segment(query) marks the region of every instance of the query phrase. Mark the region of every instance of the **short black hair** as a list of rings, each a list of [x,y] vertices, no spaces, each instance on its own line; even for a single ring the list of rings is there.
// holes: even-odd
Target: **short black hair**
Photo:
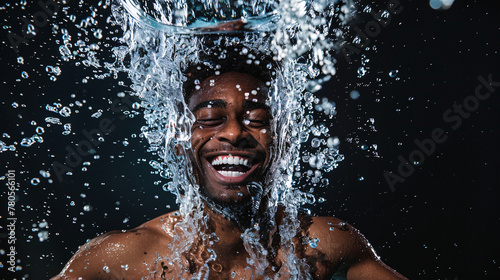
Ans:
[[[203,51],[199,53],[199,58],[198,63],[193,63],[189,64],[184,67],[184,74],[187,79],[183,85],[183,92],[186,102],[195,90],[197,84],[200,84],[209,77],[229,72],[237,72],[251,75],[265,83],[271,82],[275,75],[277,64],[274,60],[272,54],[258,52],[241,45],[233,45],[224,47],[224,44],[219,41],[217,46],[212,46],[208,47]]]

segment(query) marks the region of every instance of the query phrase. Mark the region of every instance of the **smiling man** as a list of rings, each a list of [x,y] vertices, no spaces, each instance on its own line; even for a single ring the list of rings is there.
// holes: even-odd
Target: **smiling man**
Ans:
[[[214,279],[294,279],[293,268],[286,268],[285,250],[291,251],[297,261],[297,269],[304,279],[406,279],[381,261],[367,241],[355,228],[334,217],[316,217],[300,214],[296,217],[300,225],[286,250],[279,244],[284,235],[280,227],[284,222],[286,207],[279,206],[274,217],[267,217],[274,222],[260,225],[255,246],[263,249],[262,259],[258,260],[244,238],[249,228],[255,227],[253,217],[265,217],[269,197],[259,195],[251,188],[253,184],[263,185],[273,158],[271,151],[273,137],[281,137],[271,134],[272,116],[267,102],[269,90],[269,76],[256,74],[240,63],[240,67],[229,66],[208,74],[189,77],[185,91],[186,101],[195,118],[191,131],[191,149],[188,157],[193,168],[193,175],[204,201],[203,210],[206,220],[202,230],[205,236],[216,236],[216,242],[206,242],[202,236],[193,243],[189,250],[179,255],[174,252],[173,245],[184,241],[187,233],[177,226],[185,218],[174,212],[163,215],[131,230],[111,232],[95,238],[81,247],[55,279],[189,279],[195,277]],[[317,240],[313,245],[302,240]],[[264,262],[266,267],[259,267]]]
[[[270,159],[270,146],[272,141],[269,128],[271,118],[268,107],[265,103],[268,89],[265,84],[254,77],[245,73],[229,72],[218,76],[210,77],[204,81],[191,97],[188,104],[196,119],[192,129],[192,147],[199,183],[205,196],[216,203],[236,203],[248,198],[249,194],[246,185],[250,182],[261,182],[266,168]]]

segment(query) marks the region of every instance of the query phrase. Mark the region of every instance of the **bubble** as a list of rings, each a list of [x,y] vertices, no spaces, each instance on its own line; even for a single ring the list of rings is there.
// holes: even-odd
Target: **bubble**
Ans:
[[[71,114],[71,109],[68,107],[66,106],[62,108],[61,109],[59,112],[60,115],[64,117],[69,117]]]
[[[100,109],[99,110],[91,115],[92,118],[98,118],[102,116],[103,111]]]
[[[45,178],[49,178],[51,176],[49,171],[41,170],[39,172],[41,176]]]
[[[318,138],[313,138],[311,141],[311,146],[314,148],[318,148],[320,146],[321,142]]]
[[[360,78],[366,75],[367,71],[367,69],[366,68],[362,66],[363,67],[359,67],[357,71],[358,77],[359,78]]]
[[[22,78],[27,79],[29,76],[27,72],[26,71],[22,71],[21,76]]]
[[[436,10],[446,10],[450,8],[453,4],[455,0],[430,0],[429,3],[430,7]]]
[[[29,147],[35,143],[35,140],[31,138],[23,138],[20,143],[20,145],[25,147]]]
[[[317,248],[318,244],[320,240],[317,238],[315,238],[309,242],[309,246],[312,248]]]
[[[391,78],[395,78],[398,74],[398,70],[391,70],[389,73],[389,75]]]
[[[350,98],[354,100],[358,99],[360,96],[360,95],[359,91],[356,90],[352,90],[350,93]]]
[[[42,242],[46,241],[49,237],[49,232],[45,230],[43,231],[38,232],[38,235],[37,233],[40,242]]]
[[[327,141],[327,146],[331,148],[334,147],[338,146],[340,143],[340,141],[338,137],[329,137]]]
[[[40,183],[40,179],[38,178],[32,178],[31,180],[31,184],[35,186],[36,186]]]

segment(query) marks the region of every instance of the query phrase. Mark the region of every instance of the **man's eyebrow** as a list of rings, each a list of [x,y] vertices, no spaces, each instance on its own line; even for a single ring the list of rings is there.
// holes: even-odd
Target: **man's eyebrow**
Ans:
[[[263,109],[267,111],[270,111],[270,107],[264,103],[262,102],[258,102],[244,101],[243,104],[243,108],[246,109],[252,110],[255,109]]]
[[[208,108],[206,107],[215,108],[225,108],[227,105],[226,101],[218,99],[216,100],[210,100],[202,102],[195,106],[195,107],[192,111],[193,113],[202,108]]]

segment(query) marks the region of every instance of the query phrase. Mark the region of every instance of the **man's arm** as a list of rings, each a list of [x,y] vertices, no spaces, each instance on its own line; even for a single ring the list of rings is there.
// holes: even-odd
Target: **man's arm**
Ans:
[[[379,260],[369,259],[365,259],[353,264],[348,268],[347,277],[348,280],[378,279],[388,279],[403,280],[407,278],[397,272]]]
[[[345,227],[349,233],[350,245],[347,263],[349,264],[347,274],[347,280],[362,280],[366,279],[381,280],[405,280],[406,278],[384,263],[380,259],[371,245],[361,232],[352,226],[344,222]]]
[[[71,279],[80,279],[84,280],[96,278],[95,276],[96,272],[94,267],[89,267],[90,263],[90,258],[95,254],[96,248],[106,237],[109,234],[106,234],[95,238],[83,245],[79,249],[66,264],[60,273],[52,278],[50,280]]]
[[[149,250],[150,247],[156,245],[161,246],[165,246],[160,239],[159,235],[151,230],[142,228],[125,231],[116,231],[110,232],[95,238],[81,247],[68,262],[60,273],[51,280],[57,280],[61,279],[70,280],[121,279],[140,279],[143,277],[156,272],[156,255]]]
[[[310,238],[319,238],[318,247],[326,256],[330,264],[336,267],[336,271],[347,271],[347,280],[408,280],[403,276],[382,262],[366,238],[354,227],[336,218],[330,217],[315,217],[309,231]]]

